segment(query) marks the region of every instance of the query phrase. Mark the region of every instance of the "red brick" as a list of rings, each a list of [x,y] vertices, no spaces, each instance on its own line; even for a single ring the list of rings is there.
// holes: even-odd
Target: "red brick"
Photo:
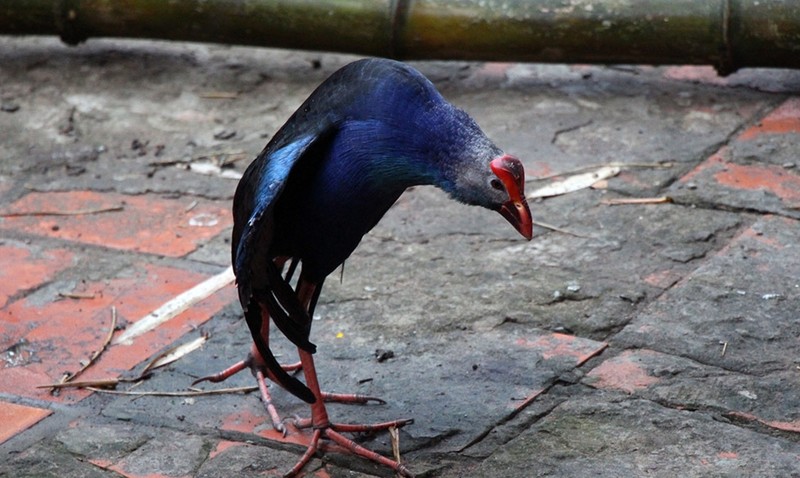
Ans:
[[[643,351],[629,351],[624,352],[618,356],[605,361],[588,373],[591,385],[596,388],[620,390],[630,394],[637,390],[646,388],[660,381],[658,378],[648,374],[647,370],[642,361],[642,355],[649,357],[658,355],[657,352]]]
[[[231,441],[227,440],[220,440],[216,445],[214,449],[209,453],[208,458],[209,460],[213,459],[220,454],[231,448],[234,448],[240,446],[246,446],[246,444],[242,442]]]
[[[109,330],[112,306],[116,307],[120,323],[137,321],[169,300],[205,279],[204,275],[173,268],[145,265],[130,272],[127,276],[99,282],[80,284],[71,292],[92,297],[84,299],[54,298],[52,302],[42,304],[28,299],[17,301],[0,311],[0,327],[4,328],[2,350],[22,340],[28,341],[24,348],[28,354],[19,365],[0,368],[0,392],[47,400],[69,401],[80,400],[89,394],[84,391],[65,391],[55,398],[46,390],[35,387],[57,381],[64,371],[78,371],[81,361],[87,359],[100,348]],[[119,377],[120,373],[130,369],[206,321],[234,298],[233,287],[229,286],[206,299],[171,320],[133,340],[131,345],[114,345],[107,349],[100,359],[81,376],[81,380]]]
[[[58,249],[38,252],[17,244],[0,245],[0,308],[6,305],[10,297],[18,292],[34,288],[52,279],[57,272],[70,266],[73,262],[73,254],[66,250]]]
[[[584,339],[570,335],[557,333],[553,333],[538,337],[533,340],[522,338],[517,339],[516,345],[528,348],[536,348],[541,350],[542,358],[546,360],[557,357],[568,357],[574,359],[577,367],[581,365],[592,357],[600,353],[607,347],[607,343]]]
[[[113,193],[101,193],[90,191],[70,191],[66,192],[32,192],[13,203],[5,213],[32,213],[28,215],[7,217],[0,220],[0,228],[114,248],[176,257],[185,255],[195,250],[197,246],[218,234],[232,224],[228,202],[219,201],[197,200],[196,206],[187,211],[194,199],[164,199],[149,195],[129,196]],[[70,215],[41,214],[54,212]]]
[[[299,449],[305,449],[310,445],[312,436],[311,432],[306,429],[297,429],[291,422],[287,422],[288,432],[286,435],[276,430],[272,427],[272,423],[267,413],[260,415],[255,415],[247,411],[241,411],[232,413],[222,418],[220,429],[248,434],[254,434],[271,441],[279,442],[291,445],[297,445]],[[344,452],[337,444],[331,443],[326,446],[326,450],[337,452]]]
[[[689,182],[698,177],[706,178],[710,175],[717,184],[733,189],[742,190],[762,190],[770,192],[785,201],[791,202],[800,200],[800,175],[780,166],[760,163],[743,165],[728,161],[729,149],[725,146],[683,177],[679,182],[684,183]]]
[[[0,443],[1,443],[32,426],[52,413],[50,410],[21,405],[0,401]]]
[[[800,97],[795,97],[788,100],[765,117],[756,125],[748,128],[737,138],[744,141],[751,140],[766,134],[777,134],[800,133]]]
[[[696,82],[720,85],[727,85],[729,81],[725,78],[720,76],[712,66],[706,66],[683,65],[664,68],[664,76],[667,78],[684,81]]]

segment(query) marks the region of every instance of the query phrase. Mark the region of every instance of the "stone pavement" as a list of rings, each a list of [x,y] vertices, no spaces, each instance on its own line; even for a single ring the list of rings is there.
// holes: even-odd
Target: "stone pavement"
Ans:
[[[333,418],[341,422],[415,418],[400,434],[401,454],[413,472],[427,477],[632,476],[800,476],[800,71],[746,70],[723,79],[705,67],[585,66],[431,62],[416,64],[454,102],[470,112],[500,146],[523,159],[530,177],[564,176],[585,166],[619,163],[622,171],[590,188],[531,202],[534,219],[557,228],[536,227],[534,240],[526,244],[498,215],[454,203],[434,189],[417,188],[405,194],[346,264],[341,282],[331,277],[323,292],[313,330],[324,388],[381,396],[387,405],[331,406]],[[75,49],[53,39],[4,39],[0,39],[0,390],[0,477],[178,477],[279,476],[295,462],[307,437],[295,432],[284,438],[271,429],[257,393],[186,395],[192,381],[242,359],[250,345],[234,291],[224,274],[229,258],[230,202],[237,175],[316,84],[353,56],[158,42],[92,41]],[[113,316],[118,320],[112,342],[76,380],[135,379],[155,356],[206,335],[206,344],[135,383],[123,381],[109,391],[39,388],[77,371],[104,345]],[[309,477],[389,476],[365,461],[329,453],[311,462]],[[278,389],[274,396],[283,415],[305,414],[304,405]],[[254,385],[244,372],[222,384],[201,386],[205,390]],[[366,446],[391,454],[388,436],[363,437]],[[669,202],[614,205],[610,199],[669,197]],[[155,316],[170,319],[118,340]],[[291,360],[291,348],[279,343],[284,360]],[[181,309],[188,290],[198,298]],[[531,191],[548,181],[530,181]]]

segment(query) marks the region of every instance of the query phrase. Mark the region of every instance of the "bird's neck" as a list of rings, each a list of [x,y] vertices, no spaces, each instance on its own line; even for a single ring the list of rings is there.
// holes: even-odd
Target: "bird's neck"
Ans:
[[[380,122],[363,122],[346,127],[334,144],[334,154],[345,163],[341,166],[347,170],[347,175],[361,182],[370,189],[382,190],[389,194],[398,194],[409,187],[419,185],[434,185],[442,187],[446,181],[443,169],[437,160],[438,152],[418,134],[409,134],[409,132],[393,129]]]

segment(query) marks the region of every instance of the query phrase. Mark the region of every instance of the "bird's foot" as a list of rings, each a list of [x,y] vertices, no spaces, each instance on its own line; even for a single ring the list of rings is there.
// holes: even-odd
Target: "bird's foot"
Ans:
[[[291,422],[296,428],[301,429],[314,428],[331,429],[337,432],[358,433],[364,433],[369,434],[394,428],[399,428],[413,423],[414,419],[401,419],[385,422],[370,424],[350,424],[332,423],[323,427],[314,427],[312,418],[299,418],[295,417]]]
[[[310,443],[304,453],[292,469],[285,474],[283,478],[292,478],[300,476],[303,469],[318,451],[323,451],[326,447],[321,439],[326,439],[338,445],[348,452],[394,470],[397,475],[407,478],[414,478],[413,474],[401,462],[393,460],[368,449],[343,435],[342,432],[354,433],[373,432],[397,428],[413,423],[413,419],[402,419],[388,422],[373,424],[331,424],[321,427],[314,427]],[[306,420],[295,420],[295,425],[299,428],[308,428],[312,427],[311,419]]]
[[[205,381],[216,383],[221,382],[241,371],[250,368],[256,377],[262,401],[271,419],[273,428],[285,436],[287,432],[285,425],[273,403],[265,378],[266,374],[265,368],[259,367],[259,360],[252,355],[218,373],[199,378],[192,382],[192,386]],[[385,401],[377,397],[359,394],[347,394],[322,392],[323,402],[329,402],[366,405],[370,403],[385,404]],[[294,372],[302,369],[301,362],[281,366],[288,372]]]

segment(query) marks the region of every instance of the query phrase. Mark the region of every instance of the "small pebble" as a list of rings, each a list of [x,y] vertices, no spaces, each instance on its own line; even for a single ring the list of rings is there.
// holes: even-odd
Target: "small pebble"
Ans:
[[[392,350],[376,349],[375,352],[375,356],[378,362],[381,363],[392,358],[394,358],[395,354]]]
[[[9,101],[5,101],[0,104],[0,110],[4,112],[10,113],[14,113],[20,109],[20,106],[16,103]]]
[[[576,283],[572,283],[567,286],[567,291],[573,293],[580,291],[581,287],[581,286]]]

